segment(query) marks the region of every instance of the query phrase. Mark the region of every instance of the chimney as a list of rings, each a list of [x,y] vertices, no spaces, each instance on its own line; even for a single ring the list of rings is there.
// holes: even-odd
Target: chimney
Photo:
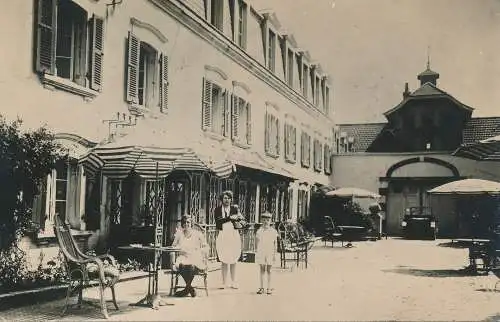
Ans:
[[[403,97],[404,99],[408,97],[410,93],[409,88],[408,82],[406,82],[405,85],[405,89],[403,93]]]

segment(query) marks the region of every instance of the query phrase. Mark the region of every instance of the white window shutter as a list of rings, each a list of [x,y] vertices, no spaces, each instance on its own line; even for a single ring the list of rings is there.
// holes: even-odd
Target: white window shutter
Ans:
[[[223,94],[223,104],[224,110],[223,108],[224,113],[223,118],[223,135],[227,138],[230,134],[231,113],[230,108],[231,110],[231,108],[229,100],[229,93],[226,89]]]
[[[133,33],[129,31],[128,42],[128,57],[127,76],[126,89],[127,101],[133,103],[138,103],[138,82],[139,72],[140,50],[140,40]]]
[[[251,110],[251,104],[249,103],[247,103],[247,111],[246,109],[247,115],[247,125],[246,123],[247,129],[247,144],[251,145],[252,135],[252,129]]]
[[[202,129],[205,130],[211,130],[212,126],[212,83],[206,79],[204,78],[203,77],[202,110]]]
[[[104,27],[104,19],[98,16],[94,15],[91,19],[91,42],[90,65],[90,88],[97,91],[102,91],[102,81],[103,61]]]
[[[231,108],[231,136],[234,141],[238,141],[238,129],[239,109],[239,105],[240,101],[237,95],[231,95],[232,99],[230,100],[232,101]]]
[[[160,57],[160,111],[162,112],[166,112],[168,107],[168,89],[169,85],[168,76],[168,56],[164,53],[162,53]]]
[[[55,73],[55,55],[56,45],[57,23],[57,0],[38,0],[37,17],[37,29],[36,58],[35,67],[37,72],[53,74]]]

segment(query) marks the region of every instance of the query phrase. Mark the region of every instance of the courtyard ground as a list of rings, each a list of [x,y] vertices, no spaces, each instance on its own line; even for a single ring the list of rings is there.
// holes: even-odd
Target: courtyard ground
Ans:
[[[271,295],[257,295],[258,281],[258,270],[255,264],[240,263],[239,268],[239,290],[220,290],[220,271],[210,272],[209,279],[210,294],[207,298],[201,289],[197,298],[166,298],[173,305],[162,307],[158,310],[128,306],[143,296],[147,286],[145,279],[126,282],[116,285],[120,311],[115,311],[111,303],[107,306],[112,320],[149,320],[307,320],[356,320],[460,320],[465,321],[488,320],[500,321],[500,292],[490,291],[498,280],[494,275],[480,276],[465,275],[460,271],[467,263],[467,249],[450,247],[448,240],[426,241],[415,241],[392,238],[375,242],[356,242],[354,248],[331,247],[319,242],[311,252],[309,268],[274,269],[275,294]],[[63,300],[49,302],[12,309],[0,312],[0,320],[59,320]],[[93,320],[102,318],[97,307],[85,306],[81,309],[71,308],[62,320]],[[169,275],[163,275],[160,283],[163,294],[169,293]],[[84,297],[97,299],[98,291],[94,288],[86,291]]]

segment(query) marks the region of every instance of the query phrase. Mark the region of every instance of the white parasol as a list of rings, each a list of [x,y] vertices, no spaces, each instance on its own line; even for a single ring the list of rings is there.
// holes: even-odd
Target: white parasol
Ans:
[[[332,197],[337,196],[335,197],[354,198],[366,198],[379,199],[381,196],[378,194],[365,189],[350,187],[342,187],[344,188],[339,188],[335,190],[328,192],[324,195]]]
[[[433,194],[450,194],[473,195],[500,195],[500,182],[478,179],[464,179],[445,184],[437,187],[428,191],[428,193]]]

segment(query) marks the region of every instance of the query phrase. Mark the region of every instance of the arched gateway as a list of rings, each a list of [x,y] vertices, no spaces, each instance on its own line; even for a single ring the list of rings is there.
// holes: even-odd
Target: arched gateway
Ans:
[[[386,229],[388,233],[397,235],[401,233],[401,223],[406,208],[413,207],[430,207],[433,213],[438,219],[438,232],[439,236],[445,236],[453,234],[456,224],[456,217],[454,214],[455,203],[452,196],[428,196],[427,191],[441,184],[459,179],[460,175],[458,169],[448,162],[435,158],[422,156],[406,159],[398,162],[389,167],[385,177],[380,178],[381,187],[380,192],[386,199]]]

